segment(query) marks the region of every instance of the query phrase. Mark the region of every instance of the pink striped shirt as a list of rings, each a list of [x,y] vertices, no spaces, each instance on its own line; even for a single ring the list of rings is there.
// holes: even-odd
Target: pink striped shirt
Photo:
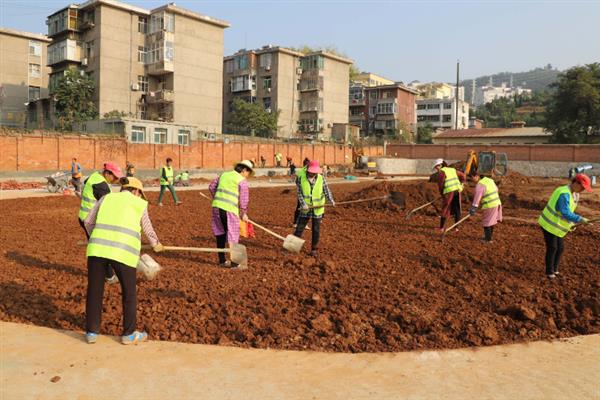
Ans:
[[[498,206],[482,210],[482,223],[484,227],[492,226],[502,221],[502,206],[498,204]],[[475,188],[475,192],[472,205],[478,207],[481,200],[486,190],[485,186],[478,183]]]
[[[230,212],[226,212],[227,218],[227,241],[230,243],[238,243],[239,241],[240,230],[239,217],[234,213]],[[240,217],[247,214],[249,201],[249,188],[246,180],[242,180],[238,185],[239,199],[239,213]],[[225,234],[225,228],[220,218],[219,208],[213,206],[212,210],[211,227],[214,235],[217,236]],[[209,186],[209,191],[214,198],[219,181],[220,176],[212,181]]]

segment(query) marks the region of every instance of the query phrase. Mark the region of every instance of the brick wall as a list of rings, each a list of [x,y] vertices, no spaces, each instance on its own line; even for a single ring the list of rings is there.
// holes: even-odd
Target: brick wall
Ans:
[[[557,145],[542,144],[538,145],[427,145],[387,145],[387,155],[401,158],[418,159],[431,159],[442,158],[451,160],[464,159],[470,150],[483,151],[495,151],[499,153],[507,153],[508,160],[523,161],[551,161],[574,162],[587,162],[600,163],[600,145],[593,144],[585,145]]]
[[[77,157],[84,169],[98,169],[105,161],[114,161],[124,167],[127,159],[139,169],[159,168],[167,157],[172,157],[176,168],[206,168],[230,168],[233,163],[242,159],[255,159],[258,163],[262,154],[266,159],[266,166],[274,166],[274,154],[281,152],[284,158],[289,154],[296,164],[300,165],[304,157],[317,160],[323,164],[348,164],[352,162],[352,148],[340,145],[309,145],[278,143],[270,144],[246,142],[194,142],[189,146],[141,144],[133,144],[119,138],[91,138],[87,136],[0,135],[0,171],[66,170],[70,168],[71,157]],[[366,155],[383,155],[383,148],[379,146],[370,146],[363,149]]]

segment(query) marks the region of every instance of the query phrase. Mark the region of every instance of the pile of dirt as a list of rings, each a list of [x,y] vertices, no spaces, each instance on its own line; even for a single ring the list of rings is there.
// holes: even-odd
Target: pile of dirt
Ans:
[[[360,190],[344,198],[343,201],[350,200],[355,200],[390,196],[395,199],[404,199],[404,206],[398,205],[394,202],[390,200],[357,204],[351,206],[375,210],[387,210],[395,212],[402,210],[409,210],[431,201],[439,197],[439,193],[437,184],[423,181],[407,183],[395,182],[389,182],[383,181]]]
[[[478,215],[463,224],[459,233],[448,234],[443,243],[435,232],[438,219],[421,213],[406,222],[403,214],[356,206],[327,210],[321,228],[320,258],[286,253],[281,247],[281,241],[257,231],[257,239],[244,240],[249,256],[249,270],[235,271],[219,268],[214,254],[164,253],[151,254],[164,268],[155,281],[138,281],[138,328],[147,330],[152,339],[246,347],[347,352],[384,352],[424,349],[456,348],[568,337],[583,334],[600,333],[600,256],[597,238],[584,228],[567,235],[560,277],[550,282],[544,275],[544,244],[538,226],[507,221],[495,228],[493,249],[480,241],[482,230]],[[85,235],[75,221],[80,202],[74,197],[3,200],[1,205],[5,226],[0,231],[0,320],[83,331],[87,278],[85,249],[72,246]],[[158,194],[151,191],[149,213],[161,242],[167,245],[210,247],[215,245],[210,226],[210,204],[192,191],[181,192],[182,206],[155,207]],[[294,191],[282,196],[281,188],[251,189],[250,214],[259,222],[285,235],[291,231],[290,225],[296,202]],[[421,182],[401,183],[331,185],[337,200],[387,194],[394,189],[408,193],[410,202],[419,203],[435,195],[437,189]],[[107,285],[105,289],[101,334],[121,335],[122,313],[119,285]],[[513,209],[510,216],[528,218],[531,212]],[[310,230],[303,235],[310,242]]]
[[[8,180],[6,181],[0,182],[0,190],[17,190],[32,189],[36,189],[45,187],[46,186],[38,182],[18,182],[15,180]]]
[[[505,185],[523,185],[532,184],[533,178],[522,174],[515,171],[509,171],[506,175],[496,180],[498,185],[498,186]]]

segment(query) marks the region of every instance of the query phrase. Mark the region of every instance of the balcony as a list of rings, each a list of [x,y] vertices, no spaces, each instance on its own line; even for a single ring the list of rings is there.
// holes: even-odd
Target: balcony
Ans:
[[[363,97],[359,99],[351,98],[349,100],[349,105],[352,106],[365,106],[366,104],[366,99],[367,98]]]
[[[146,100],[148,104],[166,103],[172,103],[174,100],[174,94],[173,90],[162,89],[157,91],[152,92],[152,91],[148,92],[147,97],[146,95]]]
[[[166,61],[162,60],[151,64],[147,64],[147,75],[153,75],[157,76],[168,74],[174,72],[174,66],[173,62]]]
[[[50,66],[65,62],[74,63],[80,63],[82,58],[81,57],[81,47],[77,46],[77,42],[75,40],[67,39],[65,40],[51,44],[48,48],[48,60],[47,65]]]

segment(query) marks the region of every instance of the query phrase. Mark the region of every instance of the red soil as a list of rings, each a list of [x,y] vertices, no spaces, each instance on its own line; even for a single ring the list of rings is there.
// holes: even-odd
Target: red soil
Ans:
[[[242,272],[217,268],[215,255],[171,254],[152,255],[164,268],[157,280],[138,282],[138,325],[154,339],[248,347],[353,352],[451,348],[539,340],[600,332],[600,257],[597,226],[581,227],[567,237],[560,278],[550,282],[544,277],[542,236],[538,226],[531,223],[547,195],[557,182],[539,181],[537,190],[515,188],[512,196],[504,186],[505,214],[521,220],[507,220],[496,228],[494,245],[484,245],[478,216],[462,225],[459,232],[453,232],[443,241],[433,232],[438,222],[433,207],[407,222],[397,206],[381,203],[328,209],[322,226],[321,259],[285,253],[279,241],[257,230],[257,239],[247,240],[250,268]],[[75,197],[53,197],[1,201],[4,225],[0,232],[0,319],[75,330],[83,329],[86,288],[85,249],[73,244],[85,237],[76,220],[78,203]],[[184,204],[176,208],[168,198],[163,207],[150,206],[150,216],[164,245],[214,246],[209,220],[210,204],[195,192],[180,192]],[[296,192],[274,189],[251,189],[251,217],[281,233],[289,234]],[[435,187],[425,183],[379,183],[331,186],[337,200],[371,197],[397,190],[407,193],[407,209],[435,197]],[[102,334],[121,334],[120,290],[118,285],[105,288]],[[155,204],[157,193],[149,193]]]

